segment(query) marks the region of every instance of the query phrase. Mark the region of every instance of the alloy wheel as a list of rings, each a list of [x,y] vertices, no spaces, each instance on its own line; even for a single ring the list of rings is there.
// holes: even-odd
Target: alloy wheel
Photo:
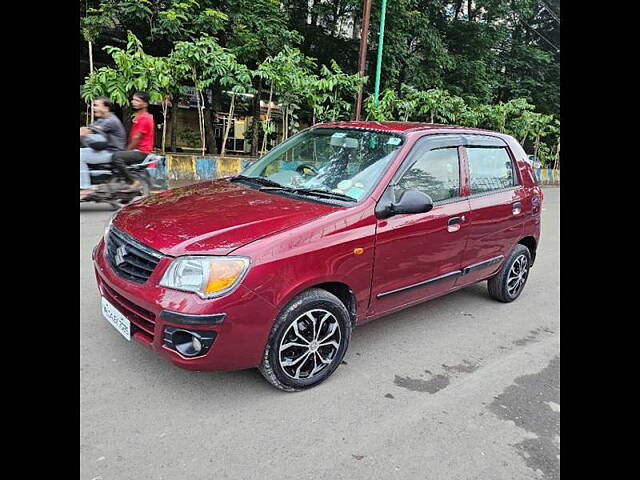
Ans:
[[[297,380],[304,380],[309,379],[321,373],[332,363],[337,356],[342,340],[340,326],[336,316],[324,309],[313,309],[302,314],[291,323],[283,336],[279,346],[279,353],[278,357],[280,366],[287,376]]]
[[[507,290],[510,296],[514,297],[518,295],[525,283],[528,275],[528,261],[525,255],[519,255],[513,263],[509,271],[507,278]]]

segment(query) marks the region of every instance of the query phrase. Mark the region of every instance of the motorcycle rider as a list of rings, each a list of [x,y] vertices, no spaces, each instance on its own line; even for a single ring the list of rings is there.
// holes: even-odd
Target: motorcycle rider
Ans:
[[[153,116],[148,112],[149,104],[149,95],[145,92],[139,91],[134,94],[132,98],[131,105],[136,112],[133,121],[132,127],[129,136],[129,140],[127,150],[114,153],[113,159],[114,165],[118,168],[119,172],[126,180],[129,185],[126,191],[137,191],[141,185],[140,181],[132,177],[127,168],[127,165],[139,163],[143,161],[152,151],[154,147],[155,128]]]
[[[87,164],[104,164],[112,162],[112,156],[115,152],[124,150],[125,146],[126,132],[124,126],[113,112],[113,104],[110,99],[103,97],[98,97],[93,102],[94,114],[97,120],[87,127],[80,127],[80,137],[98,133],[104,135],[107,141],[106,147],[102,150],[95,150],[89,147],[80,148],[80,198],[81,200],[93,191],[89,170]]]

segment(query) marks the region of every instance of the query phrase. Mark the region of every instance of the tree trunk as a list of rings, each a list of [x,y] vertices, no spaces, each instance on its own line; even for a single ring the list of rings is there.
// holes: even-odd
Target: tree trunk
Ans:
[[[291,126],[291,120],[292,110],[288,107],[286,108],[285,109],[285,118],[286,124],[285,122],[286,127],[285,132],[285,139],[286,141],[289,137]]]
[[[457,20],[459,15],[462,8],[462,6],[463,0],[457,0],[456,3],[456,7],[455,12],[454,19]]]
[[[221,148],[221,156],[224,157],[226,150],[226,145],[231,124],[234,112],[235,100],[235,94],[232,93],[231,102],[227,121],[224,135]]]
[[[203,116],[203,110],[202,101],[203,101],[201,92],[196,88],[196,93],[198,116],[199,127],[201,146],[202,156],[204,156],[205,150],[205,138]]]
[[[286,138],[286,108],[282,108],[281,110],[282,116],[282,140],[283,142]]]
[[[89,64],[90,74],[94,73],[93,72],[93,61],[92,46],[92,42],[90,41],[88,42],[89,58]],[[94,121],[94,115],[93,102],[91,102],[91,123],[95,122]]]
[[[179,97],[177,94],[172,97],[172,105],[171,120],[172,124],[171,133],[171,144],[170,148],[171,152],[176,152],[177,148],[177,120]]]
[[[266,118],[265,122],[268,127],[270,121],[271,105],[273,93],[273,85],[271,85],[270,89],[268,106],[267,111]],[[268,135],[267,132],[265,132],[261,149],[261,155],[265,153],[267,143],[267,139]]]
[[[260,120],[260,115],[261,109],[260,104],[262,89],[262,81],[260,77],[256,77],[258,82],[257,88],[257,92],[254,98],[253,113],[253,125],[251,147],[251,156],[255,157],[258,155],[258,151]]]
[[[166,136],[167,117],[168,107],[168,99],[169,98],[165,97],[162,104],[163,118],[162,142],[161,149],[161,154],[163,155],[165,154]]]
[[[560,167],[560,138],[558,138],[556,153],[555,157],[556,157],[554,165],[554,169],[559,169]]]
[[[208,152],[214,155],[218,153],[215,136],[215,132],[212,120],[212,116],[214,113],[212,106],[209,101],[208,96],[208,88],[203,96],[203,100],[205,108],[203,112],[204,116],[206,141],[208,148]]]
[[[472,9],[472,0],[468,0],[467,5],[468,15],[468,19],[470,22],[473,21],[474,17],[474,13]]]
[[[132,110],[130,106],[131,105],[125,105],[122,107],[123,123],[126,131],[129,132],[131,128],[132,122]]]

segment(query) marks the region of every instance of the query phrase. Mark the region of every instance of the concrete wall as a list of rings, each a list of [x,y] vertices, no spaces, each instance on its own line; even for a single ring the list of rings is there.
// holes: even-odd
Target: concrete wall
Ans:
[[[168,188],[169,184],[195,182],[209,179],[213,179],[236,175],[256,159],[244,157],[202,157],[194,155],[168,154],[160,158],[155,169],[149,169],[151,175],[155,177],[157,186],[164,188]]]
[[[539,184],[544,185],[551,184],[555,184],[560,185],[560,169],[545,169],[539,168],[535,170],[537,179]]]

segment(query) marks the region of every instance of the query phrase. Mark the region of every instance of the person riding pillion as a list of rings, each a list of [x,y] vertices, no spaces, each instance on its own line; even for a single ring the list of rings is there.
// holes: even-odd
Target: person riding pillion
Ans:
[[[130,185],[129,190],[137,190],[141,185],[140,181],[132,177],[126,166],[142,162],[153,151],[155,134],[155,126],[153,116],[148,112],[149,104],[149,95],[145,92],[138,92],[133,95],[131,103],[132,107],[136,112],[134,116],[131,130],[129,134],[129,139],[127,150],[115,153],[113,160],[120,173]]]

